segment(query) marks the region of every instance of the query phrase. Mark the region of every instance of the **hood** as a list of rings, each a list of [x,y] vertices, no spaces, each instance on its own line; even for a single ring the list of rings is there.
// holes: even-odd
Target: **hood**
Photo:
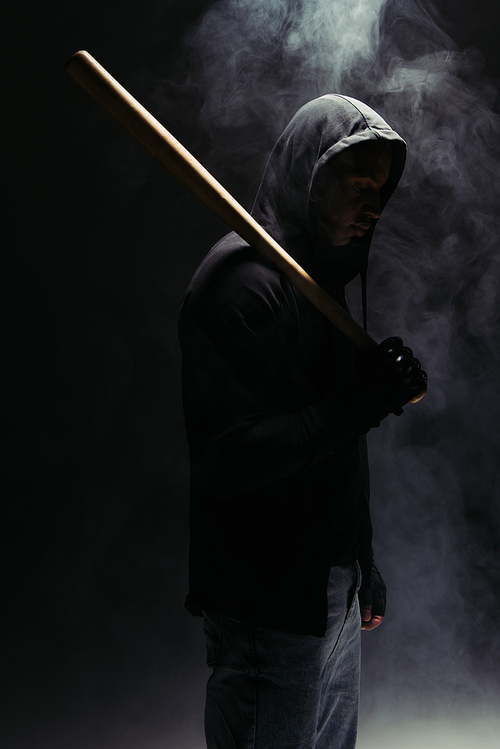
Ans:
[[[330,267],[329,274],[334,274],[343,285],[366,269],[369,249],[376,221],[372,220],[372,226],[362,238],[353,237],[348,244],[334,248],[327,240],[319,237],[313,217],[312,197],[316,179],[329,160],[351,146],[369,140],[383,140],[389,142],[392,152],[392,161],[389,177],[381,191],[381,205],[383,210],[403,173],[406,156],[406,143],[373,109],[358,100],[342,95],[328,94],[308,103],[297,112],[278,140],[269,158],[252,212],[255,219],[320,283],[324,285],[325,265]]]

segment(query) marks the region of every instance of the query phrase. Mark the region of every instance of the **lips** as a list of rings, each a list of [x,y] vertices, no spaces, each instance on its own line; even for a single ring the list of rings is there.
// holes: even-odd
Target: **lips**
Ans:
[[[352,224],[351,226],[356,236],[360,237],[363,236],[366,231],[370,228],[371,224],[369,223],[365,223],[361,224]]]

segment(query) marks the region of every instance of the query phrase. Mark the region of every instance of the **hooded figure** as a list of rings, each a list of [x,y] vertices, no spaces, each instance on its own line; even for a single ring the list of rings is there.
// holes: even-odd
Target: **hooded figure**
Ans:
[[[221,664],[222,620],[253,628],[251,633],[267,631],[284,638],[277,647],[281,654],[299,643],[338,641],[339,632],[331,629],[333,598],[342,599],[342,626],[350,616],[354,652],[359,645],[359,614],[355,593],[363,577],[362,594],[380,620],[384,613],[383,584],[372,564],[371,531],[368,504],[368,475],[364,435],[390,413],[402,413],[401,407],[416,394],[408,391],[408,368],[420,374],[418,361],[407,357],[406,382],[392,383],[397,394],[357,369],[355,348],[279,272],[233,232],[221,240],[202,261],[186,292],[180,313],[185,421],[191,456],[191,502],[190,591],[185,605],[192,614],[205,616],[209,665],[216,668],[210,682],[221,691],[220,673],[246,673],[254,688],[264,667],[256,661],[241,668]],[[376,221],[403,173],[406,144],[369,106],[348,97],[328,94],[302,107],[279,138],[271,155],[253,208],[253,217],[346,309],[344,286],[359,273],[365,275],[369,248]],[[320,707],[305,707],[305,712],[314,713],[313,728],[299,728],[286,744],[282,727],[252,743],[239,742],[230,728],[227,746],[321,747],[315,733]],[[348,157],[374,151],[384,155],[374,183],[355,170]],[[223,709],[207,702],[208,746],[226,747],[221,734],[232,721],[227,713],[218,727],[212,716]],[[355,745],[355,720],[349,717],[344,740],[336,730],[336,747]],[[378,205],[370,208],[356,192],[375,192]],[[276,705],[271,707],[267,724],[278,726]],[[353,684],[357,685],[358,665],[349,664]],[[354,192],[352,198],[344,191],[347,177]],[[242,696],[246,704],[257,697]],[[356,205],[352,224],[349,210]]]

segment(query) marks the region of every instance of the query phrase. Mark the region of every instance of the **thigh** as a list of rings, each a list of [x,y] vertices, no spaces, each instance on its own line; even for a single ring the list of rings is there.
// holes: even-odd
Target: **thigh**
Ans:
[[[359,612],[356,608],[357,598],[354,594],[356,576],[352,568],[347,567],[330,574],[328,630],[324,638],[287,633],[254,626],[219,614],[206,613],[205,632],[207,639],[207,662],[213,669],[207,688],[205,724],[208,749],[319,749],[318,736],[327,737],[344,718],[353,726],[352,709],[348,712],[349,692],[355,692],[350,704],[357,716],[357,684],[359,680],[359,667],[353,677],[351,670],[353,656],[351,651],[360,646],[355,637],[359,630]],[[331,699],[337,679],[342,697],[336,701]],[[324,746],[337,748],[334,741]],[[348,748],[348,743],[337,745]]]
[[[205,711],[205,730],[207,749],[255,749],[256,676],[252,626],[222,614],[205,611],[204,628],[207,650],[207,663],[212,669],[212,673],[207,683]]]
[[[205,715],[205,730],[208,749],[314,749],[319,706],[321,697],[321,678],[323,663],[327,655],[323,638],[299,635],[257,627],[229,617],[206,612],[204,628],[207,640],[207,662],[213,670],[207,684]]]
[[[329,610],[331,615],[329,619],[329,628],[333,635],[330,639],[333,646],[331,653],[325,665],[319,714],[315,749],[352,749],[356,743],[358,716],[360,670],[360,650],[361,620],[357,592],[362,577],[357,566],[348,599],[344,604],[343,622],[339,632],[338,623],[342,616],[338,609],[341,604],[336,593],[340,586],[336,578],[345,576],[342,568],[332,568],[329,583]]]
[[[324,638],[281,633],[255,628],[255,647],[257,667],[257,698],[256,749],[275,747],[286,749],[350,749],[356,745],[360,667],[360,617],[357,593],[360,582],[359,568],[349,565],[331,568],[328,585],[328,621]]]

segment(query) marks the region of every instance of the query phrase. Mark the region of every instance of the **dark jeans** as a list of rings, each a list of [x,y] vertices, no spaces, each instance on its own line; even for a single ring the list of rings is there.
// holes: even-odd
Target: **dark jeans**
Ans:
[[[204,627],[207,644],[207,664],[214,670],[208,681],[205,717],[205,730],[208,749],[353,749],[356,742],[360,662],[360,612],[356,593],[360,583],[359,568],[351,566],[331,567],[328,589],[328,627],[324,638],[280,632],[251,625],[221,614],[206,611]]]

